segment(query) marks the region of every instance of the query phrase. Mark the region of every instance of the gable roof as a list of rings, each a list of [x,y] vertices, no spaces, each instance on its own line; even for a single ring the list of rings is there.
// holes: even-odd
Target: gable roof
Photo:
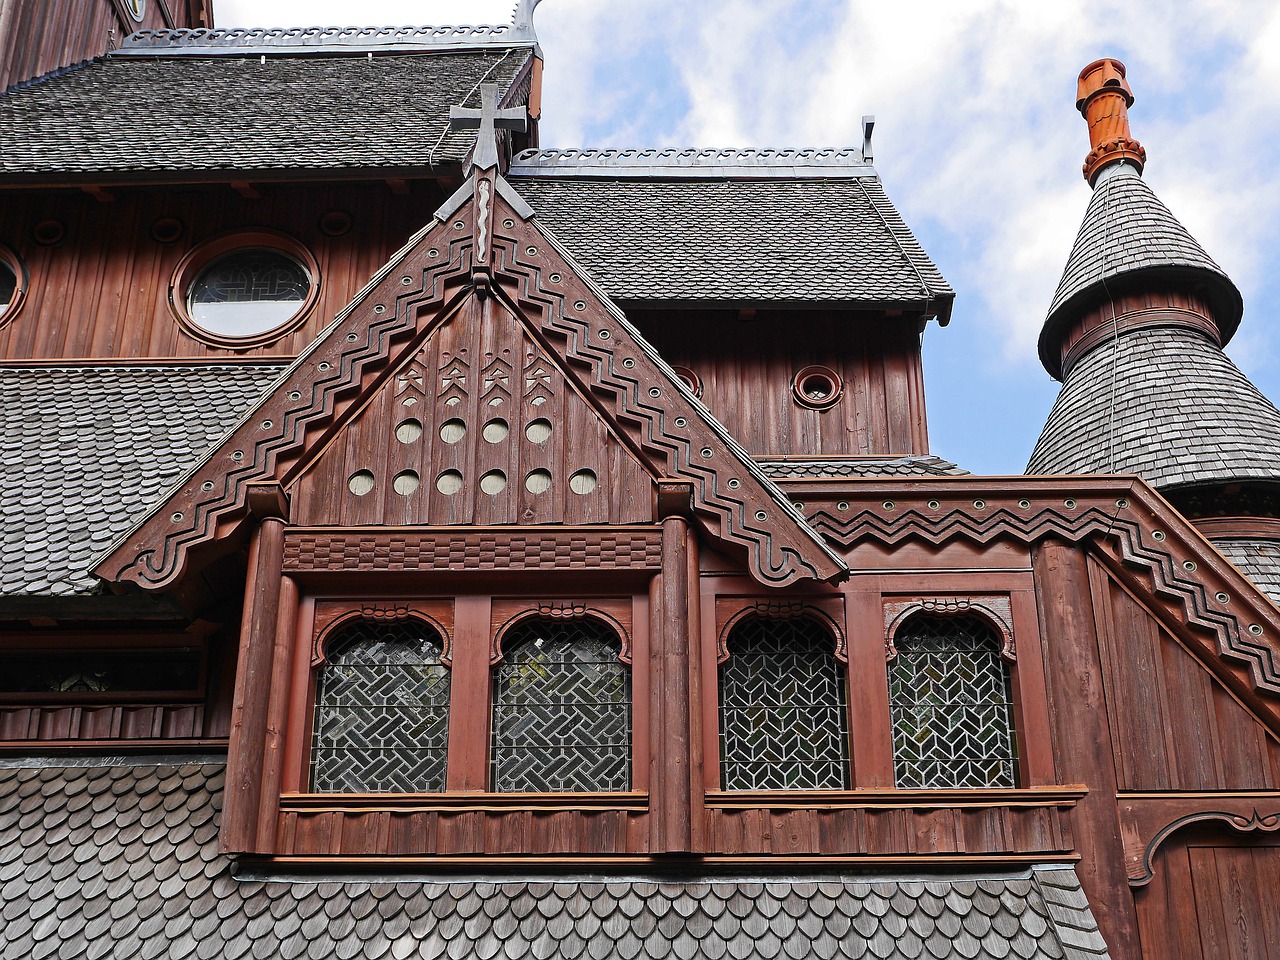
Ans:
[[[697,303],[839,304],[854,307],[897,307],[949,319],[954,293],[890,202],[873,168],[855,151],[619,151],[539,150],[520,153],[510,169],[511,182],[596,280],[618,300]]]
[[[231,859],[216,849],[224,776],[221,762],[173,759],[153,764],[87,758],[79,763],[40,761],[0,767],[0,812],[0,850],[5,851],[5,923],[0,924],[0,955],[41,958],[56,955],[60,944],[88,945],[90,956],[151,956],[156,943],[173,959],[262,957],[477,958],[563,957],[567,960],[640,960],[695,957],[774,960],[790,957],[845,958],[915,956],[952,960],[981,954],[1036,960],[1098,960],[1109,955],[1074,869],[1060,864],[947,877],[907,873],[874,878],[819,875],[768,880],[725,878],[673,881],[552,875],[540,881],[384,875],[374,878],[295,875],[277,878],[233,871]]]
[[[217,173],[355,175],[362,171],[434,171],[461,163],[475,138],[449,131],[448,116],[452,104],[478,104],[480,82],[498,82],[511,102],[527,102],[532,46],[488,44],[462,50],[445,45],[406,52],[393,36],[377,56],[358,48],[314,49],[301,42],[273,47],[269,53],[250,44],[191,46],[192,36],[210,31],[175,31],[184,44],[160,49],[164,56],[138,56],[125,51],[23,84],[0,95],[0,178],[15,180],[97,180],[152,175],[160,179]]]
[[[227,535],[247,519],[248,484],[275,483],[287,488],[357,406],[393,369],[468,297],[503,296],[506,308],[532,326],[553,353],[559,352],[581,395],[593,398],[600,414],[658,480],[669,479],[689,484],[693,515],[710,537],[746,551],[748,571],[767,585],[783,585],[799,579],[831,580],[848,574],[843,561],[810,529],[789,499],[774,485],[548,232],[501,176],[479,170],[386,266],[214,449],[102,559],[94,571],[106,579],[156,588],[172,583],[185,570],[191,549]]]
[[[1086,212],[1054,296],[1039,339],[1039,352],[1044,367],[1056,378],[1060,378],[1059,338],[1079,311],[1129,289],[1136,282],[1149,283],[1162,279],[1194,284],[1209,301],[1225,346],[1237,328],[1243,312],[1243,301],[1237,287],[1160,200],[1138,171],[1124,162],[1104,169],[1096,182]]]
[[[0,595],[66,595],[96,592],[102,585],[89,569],[99,553],[130,528],[139,513],[161,496],[185,469],[191,466],[283,369],[283,364],[197,364],[145,365],[120,363],[58,366],[0,366],[0,558]]]

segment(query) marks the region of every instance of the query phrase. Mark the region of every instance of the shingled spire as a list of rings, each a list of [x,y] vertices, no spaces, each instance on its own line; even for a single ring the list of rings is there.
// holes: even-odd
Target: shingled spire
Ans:
[[[1127,111],[1133,100],[1121,62],[1107,58],[1090,64],[1080,74],[1076,106],[1089,124],[1091,147],[1083,169],[1094,191],[1038,341],[1042,364],[1063,386],[1029,462],[1028,474],[1138,473],[1160,489],[1260,585],[1280,597],[1280,545],[1280,495],[1280,412],[1222,352],[1240,322],[1243,306],[1237,287],[1141,178],[1147,152],[1130,134]]]

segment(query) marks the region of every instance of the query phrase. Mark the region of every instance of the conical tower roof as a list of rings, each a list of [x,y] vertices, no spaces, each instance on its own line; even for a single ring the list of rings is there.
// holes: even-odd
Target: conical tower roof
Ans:
[[[1128,133],[1127,107],[1133,101],[1119,61],[1101,60],[1082,71],[1078,107],[1089,122],[1092,146],[1084,171],[1094,191],[1040,336],[1039,353],[1047,370],[1064,383],[1026,470],[1036,474],[1137,473],[1164,490],[1208,484],[1280,481],[1280,412],[1223,353],[1222,346],[1238,328],[1243,308],[1238,288],[1141,178],[1146,151]]]
[[[1094,191],[1056,291],[1039,340],[1039,352],[1043,364],[1055,378],[1061,379],[1060,341],[1067,327],[1087,308],[1134,289],[1163,284],[1196,291],[1209,302],[1224,346],[1238,328],[1243,309],[1242,297],[1233,282],[1154,193],[1137,168],[1124,161],[1102,170],[1094,185]]]

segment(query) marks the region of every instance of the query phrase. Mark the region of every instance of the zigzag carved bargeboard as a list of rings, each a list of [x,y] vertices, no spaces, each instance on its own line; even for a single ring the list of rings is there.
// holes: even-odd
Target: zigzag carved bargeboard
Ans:
[[[1218,653],[1248,668],[1255,688],[1280,695],[1280,617],[1275,606],[1211,548],[1191,525],[1141,480],[1122,478],[1024,478],[1014,480],[953,478],[893,483],[861,481],[834,488],[827,482],[784,484],[788,492],[804,502],[811,526],[848,550],[865,541],[891,545],[916,540],[938,545],[957,539],[984,544],[1002,539],[1031,544],[1052,538],[1075,542],[1091,538],[1112,554],[1120,567],[1144,574],[1157,601],[1169,607],[1175,619],[1215,638]]]
[[[530,533],[466,531],[424,534],[414,532],[328,533],[301,532],[285,534],[283,565],[286,572],[554,569],[658,570],[661,565],[661,532],[616,530]]]

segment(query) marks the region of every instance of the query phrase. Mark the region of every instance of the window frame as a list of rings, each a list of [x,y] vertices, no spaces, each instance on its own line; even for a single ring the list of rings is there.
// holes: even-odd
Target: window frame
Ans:
[[[321,294],[322,278],[318,261],[310,249],[293,237],[277,231],[260,229],[225,233],[202,241],[185,254],[174,269],[169,285],[167,299],[169,310],[181,329],[195,339],[209,346],[238,350],[271,344],[298,329],[314,310]],[[242,337],[219,334],[204,327],[189,313],[188,298],[192,286],[207,267],[226,255],[251,249],[264,249],[277,252],[298,262],[310,280],[308,294],[291,317],[270,329]]]
[[[0,330],[8,325],[20,312],[24,304],[30,284],[30,276],[24,261],[14,249],[0,242],[0,261],[13,272],[15,280],[14,292],[8,303],[0,307]]]

